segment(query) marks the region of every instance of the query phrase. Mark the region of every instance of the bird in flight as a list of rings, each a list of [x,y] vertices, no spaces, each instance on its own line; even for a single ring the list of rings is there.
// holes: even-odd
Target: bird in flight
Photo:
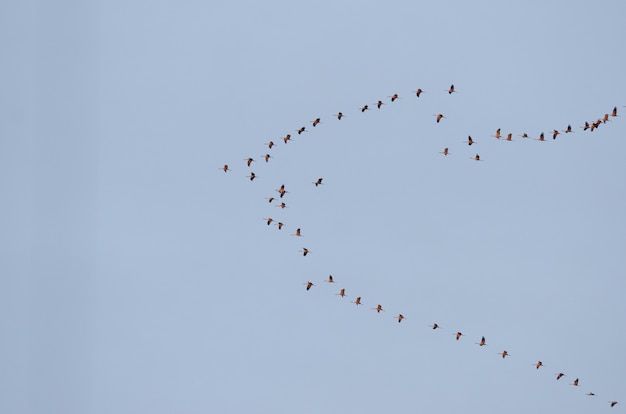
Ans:
[[[228,165],[227,164],[223,164],[225,165],[219,169],[221,169],[225,172],[229,171],[230,170]]]
[[[468,137],[467,141],[463,141],[466,142],[467,142],[470,147],[474,142],[474,141],[471,136],[468,136]]]
[[[542,132],[539,137],[540,138],[535,139],[539,141],[544,141],[544,133]]]
[[[319,117],[315,119],[316,120],[311,121],[314,128],[315,127],[320,123],[321,123],[321,119]]]
[[[509,357],[509,353],[505,350],[504,350],[500,353],[499,353],[502,357],[503,359],[507,357],[508,355]]]
[[[525,138],[529,138],[528,134],[526,133],[521,134],[523,135],[519,135],[520,137]]]
[[[361,298],[360,296],[356,298],[355,301],[350,302],[352,303],[356,303],[354,304],[359,305],[363,304],[361,302]]]
[[[342,112],[339,112],[336,114],[332,116],[335,116],[339,119],[337,120],[341,120],[341,119],[344,115],[343,116]]]
[[[267,164],[267,162],[268,162],[270,158],[274,158],[272,157],[271,157],[269,153],[267,153],[263,156]]]
[[[310,290],[311,287],[314,286],[316,286],[311,282],[309,281],[305,283],[306,285],[306,289],[307,291]]]
[[[281,198],[287,193],[289,192],[285,190],[285,186],[283,183],[280,188],[275,190],[280,193],[280,198]]]
[[[294,236],[301,237],[301,232],[300,228],[297,228],[294,234],[291,235]],[[332,277],[331,278],[332,280]]]
[[[494,137],[498,139],[500,139],[501,135],[501,130],[499,127],[496,131],[495,135],[491,135]]]
[[[613,400],[614,401],[611,401],[609,402],[611,407],[613,407],[618,404],[618,402]]]
[[[269,226],[274,220],[270,217],[266,218],[268,219],[262,219],[267,221],[267,225]]]
[[[429,326],[434,330],[439,328],[439,325],[436,323],[435,323],[432,325]]]
[[[565,133],[572,133],[576,131],[573,131],[571,126],[569,123],[567,127],[565,130],[562,131]]]
[[[279,222],[274,225],[277,225],[279,230],[282,229],[283,225],[284,227],[284,223],[280,222]]]
[[[368,105],[364,105],[361,109],[361,112],[366,112],[364,111],[369,110]]]
[[[310,251],[306,248],[304,248],[301,250],[298,251],[303,253],[303,256],[306,256]]]
[[[340,289],[340,292],[335,295],[338,295],[342,297],[346,296],[345,293],[345,288]]]
[[[378,314],[379,313],[382,311],[386,311],[382,308],[382,305],[378,304],[377,307],[373,308],[370,308],[376,310]]]
[[[296,130],[299,135],[304,132],[305,132],[305,128],[304,126]]]
[[[398,319],[398,323],[399,323],[404,319],[406,318],[401,314],[399,314],[399,315],[394,318],[397,318]]]
[[[420,96],[424,91],[420,88],[419,88],[415,91],[413,92],[415,92],[417,97],[419,98]]]
[[[292,135],[288,134],[286,136],[282,138],[285,144],[287,144],[287,142],[291,140],[291,136]]]
[[[441,153],[445,156],[447,156],[449,154],[447,146],[442,152],[439,153]]]
[[[570,385],[574,386],[578,386],[579,384],[579,380],[577,377]]]
[[[270,149],[274,146],[274,142],[270,140],[269,142],[264,145],[267,145],[269,148]]]
[[[266,197],[266,199],[267,199],[269,203],[273,203],[271,202],[276,198],[269,196],[271,197]]]
[[[506,138],[503,139],[506,141],[512,141],[512,133],[508,133],[510,134],[507,134]]]
[[[398,94],[396,93],[391,96],[388,97],[390,97],[392,102],[393,102],[397,99],[399,98]]]
[[[438,114],[433,115],[436,116],[436,122],[439,123],[442,118],[446,118],[445,116],[440,113]]]
[[[536,369],[539,369],[542,365],[543,367],[543,363],[540,361],[539,360],[536,364],[532,364],[535,365]]]
[[[328,283],[334,283],[334,280],[332,275],[329,275],[329,278],[326,280],[324,280]]]
[[[482,340],[478,343],[475,343],[482,347],[483,346],[487,345],[486,342],[484,335],[481,339]]]
[[[455,92],[456,92],[453,83],[447,91],[450,95],[451,94]]]
[[[560,380],[564,375],[565,377],[565,374],[560,372],[556,374],[556,380]]]
[[[561,133],[558,130],[554,129],[553,132],[553,140],[557,139],[555,138]]]
[[[246,177],[249,177],[250,181],[253,181],[256,177],[255,173],[254,172],[250,172],[252,173],[248,176]]]
[[[384,106],[384,103],[380,100],[378,100],[376,104],[377,108],[380,109],[383,104]]]
[[[244,160],[247,162],[247,166],[250,167],[251,163],[255,161],[253,158],[249,157],[248,158]]]
[[[457,341],[462,337],[460,336],[462,336],[464,335],[460,332],[457,332],[454,334]]]
[[[323,184],[322,183],[323,178],[319,178],[314,182],[313,183],[316,187]]]
[[[476,161],[480,161],[480,157],[479,154],[476,154],[474,157],[470,157],[470,159],[472,159]]]

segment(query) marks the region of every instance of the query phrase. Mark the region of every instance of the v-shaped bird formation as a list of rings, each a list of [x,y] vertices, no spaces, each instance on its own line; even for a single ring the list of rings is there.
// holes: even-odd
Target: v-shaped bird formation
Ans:
[[[360,116],[367,116],[367,111],[372,111],[369,105],[376,106],[375,111],[385,106],[396,105],[400,97],[398,93],[394,93],[388,96],[389,100],[387,105],[381,99],[372,104],[365,104],[358,108],[362,114],[348,116],[343,111],[332,115],[337,121],[344,122],[343,117],[350,119]],[[618,116],[617,105],[611,110],[596,118],[592,117],[584,122],[579,128],[586,133],[591,133]],[[513,141],[513,132],[503,132],[502,127],[496,127],[491,137],[501,141]],[[562,129],[553,129],[551,133],[552,140],[557,140],[557,136],[564,136],[575,132],[570,123]],[[334,295],[339,296],[338,300],[345,300],[350,298],[347,293],[349,289],[342,287],[332,291]],[[267,201],[282,210],[288,206],[283,200],[279,201],[273,196],[267,196]],[[268,226],[275,221],[279,231],[286,224],[271,217],[262,218]],[[386,311],[382,304],[372,300],[371,304],[377,304],[371,308],[378,314]],[[404,326],[407,322],[402,323],[405,319],[409,321],[404,312],[398,313],[392,317]],[[308,279],[304,284],[306,291],[314,291],[320,288]],[[323,127],[317,127],[323,124],[322,117],[316,116],[310,123],[317,130]],[[412,99],[423,99],[422,94],[428,95],[424,89],[419,88],[411,92],[416,96]],[[284,184],[274,191],[279,193],[280,200],[289,193]],[[476,142],[469,134],[467,140],[461,142],[469,146],[476,145],[483,139],[479,138]],[[447,122],[448,118],[442,113],[434,114],[436,123]],[[456,341],[462,342],[465,335],[460,331],[454,331],[452,335]],[[535,362],[527,361],[540,372],[544,366],[543,361],[539,360]],[[511,354],[505,349],[495,353],[503,359],[511,358]],[[244,159],[245,167],[251,168],[256,160],[249,156]],[[447,92],[449,96],[458,93],[453,83],[448,89],[444,89],[442,93]],[[323,178],[311,177],[311,183],[316,187],[322,185]],[[482,348],[489,345],[484,335],[475,344]],[[306,258],[311,252],[314,256],[314,251],[306,247],[302,247],[299,251]],[[362,296],[354,296],[350,303],[357,305],[363,305]],[[576,387],[583,386],[584,381],[577,377],[569,385]],[[453,156],[454,152],[445,147],[438,153],[447,156]],[[303,237],[304,231],[298,226],[292,236]],[[224,164],[220,169],[225,173],[232,172],[230,164]],[[336,285],[337,281],[330,275],[324,281],[331,285]],[[305,132],[309,132],[304,125],[294,130],[299,135]],[[533,140],[545,142],[545,135],[542,131]],[[523,141],[532,137],[524,131],[523,133],[515,135],[521,137]],[[442,329],[436,322],[429,325],[425,325],[433,330]],[[285,145],[292,140],[290,134],[286,134],[282,139]],[[276,145],[272,139],[264,144],[271,150]],[[251,171],[246,177],[251,181],[259,177]],[[555,373],[557,382],[567,375],[562,372]],[[482,161],[481,156],[477,153],[469,159],[476,161]],[[262,156],[267,164],[273,157],[267,153]],[[619,403],[615,400],[609,400],[608,407],[614,407]],[[596,392],[588,391],[584,394],[589,397],[596,397]]]

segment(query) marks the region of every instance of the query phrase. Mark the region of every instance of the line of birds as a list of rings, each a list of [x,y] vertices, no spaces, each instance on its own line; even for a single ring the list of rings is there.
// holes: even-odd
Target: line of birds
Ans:
[[[586,121],[584,125],[579,128],[592,132],[601,125],[610,121],[610,117],[617,117],[617,107],[614,107],[611,113],[607,113],[593,122]],[[280,201],[273,196],[264,197],[269,202],[282,210],[288,207],[282,199],[288,192],[283,184],[275,191],[279,194]],[[502,135],[501,128],[498,128],[492,137],[506,141],[512,141],[513,133],[508,133],[506,136]],[[286,225],[282,222],[270,217],[262,218],[268,226],[273,223],[281,230]],[[553,141],[562,133],[564,134],[573,133],[572,127],[568,125],[562,132],[554,128],[552,134]],[[290,236],[303,237],[301,228],[297,228]],[[360,295],[350,302],[358,306],[363,304]],[[256,160],[250,156],[244,159],[249,168]],[[323,122],[318,117],[310,122],[314,128]],[[437,123],[446,118],[442,113],[434,114]],[[323,178],[319,178],[311,182],[317,187],[323,184]],[[484,335],[476,344],[482,347],[487,345]],[[464,142],[469,146],[476,143],[470,135]],[[305,257],[312,251],[304,246],[300,251]],[[385,311],[380,303],[372,309],[379,313]],[[400,312],[395,318],[400,324],[406,317]],[[281,138],[285,144],[292,140],[290,133]],[[388,96],[393,103],[400,98],[398,93]],[[316,285],[310,281],[305,282],[307,292]],[[347,296],[344,287],[336,294],[342,298]],[[273,157],[268,153],[262,156],[266,164]],[[457,92],[452,84],[446,91],[451,95]],[[453,334],[458,342],[464,334],[458,331]],[[497,353],[504,359],[510,355],[506,350]],[[386,104],[379,99],[374,105],[379,109]],[[276,144],[271,140],[264,144],[271,150]],[[425,91],[419,88],[414,93],[418,99]],[[299,134],[307,132],[306,127],[302,126],[295,131]],[[448,146],[439,152],[445,156],[450,154]],[[346,116],[342,112],[332,115],[339,120]],[[220,169],[226,172],[231,171],[229,164],[225,164]],[[252,181],[258,176],[252,171],[247,177]],[[540,360],[532,364],[538,369],[544,365]],[[546,139],[543,131],[535,140],[542,141]],[[360,108],[361,113],[370,110],[369,105],[365,105]],[[478,153],[470,159],[477,161],[482,161]],[[565,374],[560,372],[556,374],[556,380],[560,380]],[[429,326],[434,330],[441,328],[435,323]],[[609,405],[613,407],[619,403],[612,399]],[[579,379],[577,377],[571,385],[578,386]],[[334,283],[333,277],[329,276],[326,282]],[[524,138],[529,138],[528,134],[524,133],[518,136]],[[594,392],[588,392],[587,396],[595,396]]]
[[[467,335],[458,330],[452,333],[456,341]],[[481,336],[480,342],[475,342],[475,344],[481,347],[488,346],[485,336]],[[304,283],[307,292],[317,285],[310,280]],[[505,349],[496,353],[504,359],[512,355]],[[380,303],[375,306],[370,308],[378,313],[386,311]],[[398,315],[393,317],[397,320],[398,324],[407,319],[403,313],[398,313]],[[346,288],[342,288],[334,295],[347,298]],[[531,364],[533,366],[538,370],[546,365],[540,360]],[[354,301],[349,302],[358,305],[364,305],[361,296],[357,296]],[[336,279],[330,274],[323,282],[334,284]],[[441,326],[437,322],[427,326],[433,330],[441,329]],[[562,372],[554,373],[557,381],[566,376],[568,376]],[[580,379],[577,376],[570,385],[578,387]],[[619,403],[615,400],[609,400],[610,407],[613,407]],[[584,394],[591,397],[596,396],[596,393],[590,391]]]

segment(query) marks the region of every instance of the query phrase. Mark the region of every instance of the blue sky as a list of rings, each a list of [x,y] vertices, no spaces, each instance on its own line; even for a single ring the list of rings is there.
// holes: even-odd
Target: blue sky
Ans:
[[[623,410],[626,403],[625,319],[626,171],[623,115],[590,132],[578,128],[614,109],[626,114],[624,2],[551,1],[395,3],[363,2],[303,2],[81,1],[3,3],[0,12],[0,187],[3,195],[0,204],[0,327],[0,411],[13,413],[328,412],[525,412]],[[266,201],[284,183],[286,209]],[[511,143],[491,137],[498,128],[514,135]],[[551,138],[552,129],[564,130],[570,123],[576,133]],[[286,224],[282,231],[264,221],[269,216]],[[362,296],[362,307],[349,303]],[[348,298],[335,295],[344,287]],[[488,346],[476,345],[484,335]],[[302,237],[290,236],[301,227]],[[544,131],[546,142],[535,140]]]

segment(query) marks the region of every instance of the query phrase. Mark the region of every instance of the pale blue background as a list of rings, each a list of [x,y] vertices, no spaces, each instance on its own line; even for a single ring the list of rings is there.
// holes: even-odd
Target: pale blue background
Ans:
[[[211,413],[552,412],[585,413],[626,408],[626,196],[626,119],[619,117],[590,134],[578,128],[614,108],[626,115],[626,4],[622,1],[534,1],[344,2],[80,1],[3,1],[0,13],[0,413]],[[264,199],[285,183],[287,209],[279,210]],[[502,142],[490,137],[497,128],[514,133],[515,142]],[[552,140],[550,131],[569,125],[577,131]],[[268,215],[287,223],[282,232],[262,221]],[[387,105],[362,114],[358,108],[380,99]],[[271,138],[277,144],[267,165],[261,159]],[[535,138],[544,130],[548,143],[517,137],[525,131]],[[295,137],[287,146],[279,139],[289,132]],[[388,311],[379,315],[370,309],[380,303]],[[469,133],[477,141],[472,148],[463,143]],[[294,130],[305,124],[310,131],[298,137]],[[505,348],[512,356],[504,361],[496,354]],[[348,116],[339,122],[331,116],[340,110]],[[310,121],[318,116],[324,122],[313,130]],[[452,82],[459,91],[451,96],[445,92]],[[249,169],[243,160],[250,156],[258,160]],[[457,342],[452,335],[458,329],[467,335]],[[411,91],[419,87],[427,92],[418,99]],[[219,168],[226,162],[233,170],[225,175]],[[304,238],[288,236],[300,226]],[[309,279],[317,285],[307,292],[303,284]],[[401,312],[407,319],[400,324],[392,318]],[[297,251],[305,246],[312,252],[305,258]],[[364,307],[348,303],[361,295]],[[435,332],[427,327],[435,321],[443,327]],[[474,345],[484,335],[489,347]],[[252,183],[246,177],[252,170],[259,176]],[[335,296],[342,286],[350,297]],[[335,285],[322,282],[333,273]],[[436,112],[448,117],[435,124]],[[484,162],[469,160],[478,152]],[[568,374],[557,383],[554,373]],[[449,157],[437,153],[449,146]],[[323,176],[323,187],[311,184]],[[580,387],[568,386],[578,376]],[[388,102],[394,92],[402,99]]]

